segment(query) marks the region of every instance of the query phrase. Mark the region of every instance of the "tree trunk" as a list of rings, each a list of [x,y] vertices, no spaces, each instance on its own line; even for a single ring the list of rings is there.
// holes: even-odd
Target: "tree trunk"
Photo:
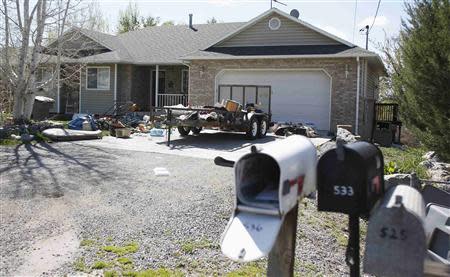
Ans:
[[[29,120],[31,119],[32,112],[33,110],[35,94],[33,93],[27,93],[24,98],[24,111],[23,113],[24,119]]]
[[[14,120],[18,120],[22,119],[23,116],[24,104],[22,96],[22,94],[17,91],[14,91],[14,99],[13,112],[13,116]]]

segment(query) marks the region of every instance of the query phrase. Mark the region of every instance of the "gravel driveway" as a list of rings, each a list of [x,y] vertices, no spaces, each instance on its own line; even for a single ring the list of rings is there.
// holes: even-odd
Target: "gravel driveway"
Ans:
[[[222,275],[246,266],[228,260],[222,256],[218,244],[232,210],[234,189],[232,169],[215,166],[213,160],[135,151],[129,151],[93,146],[85,143],[67,142],[0,148],[1,202],[0,246],[1,252],[0,275],[52,275],[79,274],[86,272],[102,274],[92,268],[121,271],[167,268],[186,275]],[[339,276],[347,273],[344,261],[346,219],[338,215],[317,212],[313,200],[305,200],[299,213],[296,271],[303,276],[320,274]],[[166,167],[171,174],[167,177],[155,176],[152,170],[156,167]],[[260,270],[265,268],[265,260],[251,265]]]

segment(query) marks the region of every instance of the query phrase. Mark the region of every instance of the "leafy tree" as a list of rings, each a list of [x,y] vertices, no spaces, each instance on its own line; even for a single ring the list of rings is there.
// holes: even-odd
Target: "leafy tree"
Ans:
[[[217,19],[215,17],[211,17],[211,18],[207,20],[207,24],[214,24],[218,23]]]
[[[384,50],[384,54],[390,80],[389,85],[396,100],[400,104],[401,118],[422,143],[429,148],[434,150],[445,160],[450,160],[450,138],[449,134],[450,124],[450,0],[417,0],[405,5],[408,18],[402,22],[402,27],[399,38],[388,43]]]
[[[168,20],[170,21],[166,21],[162,23],[162,26],[174,26],[175,24],[176,23],[172,20]]]
[[[130,2],[127,7],[125,11],[120,11],[119,20],[118,32],[123,33],[140,29],[147,27],[156,26],[160,23],[160,17],[155,17],[149,16],[145,17],[140,15],[139,9],[136,3]]]
[[[160,18],[159,17],[155,17],[149,16],[145,18],[143,16],[141,19],[142,26],[145,27],[143,28],[148,27],[157,26],[159,24],[160,20]]]
[[[130,2],[127,7],[125,11],[120,10],[119,15],[119,22],[118,31],[119,33],[123,33],[140,29],[141,28],[141,24],[139,11],[136,3],[132,3]]]

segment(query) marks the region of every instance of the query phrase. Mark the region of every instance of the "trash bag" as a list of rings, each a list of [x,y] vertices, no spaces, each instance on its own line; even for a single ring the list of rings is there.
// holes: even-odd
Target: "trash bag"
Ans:
[[[91,126],[91,130],[93,131],[97,130],[97,128],[95,120],[92,115],[85,115],[77,117],[76,117],[69,122],[68,124],[68,128],[74,130],[83,130],[83,123],[84,121],[88,121],[89,122]]]

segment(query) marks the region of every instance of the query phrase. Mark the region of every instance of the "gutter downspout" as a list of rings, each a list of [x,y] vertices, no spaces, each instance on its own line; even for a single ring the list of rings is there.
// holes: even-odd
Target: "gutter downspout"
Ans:
[[[117,112],[117,67],[118,69],[117,62],[114,66],[114,97],[113,95],[114,99],[114,105],[115,115]]]
[[[357,81],[356,100],[356,107],[355,126],[355,135],[358,135],[359,131],[359,109],[360,91],[360,60],[359,56],[356,57],[357,65]]]

